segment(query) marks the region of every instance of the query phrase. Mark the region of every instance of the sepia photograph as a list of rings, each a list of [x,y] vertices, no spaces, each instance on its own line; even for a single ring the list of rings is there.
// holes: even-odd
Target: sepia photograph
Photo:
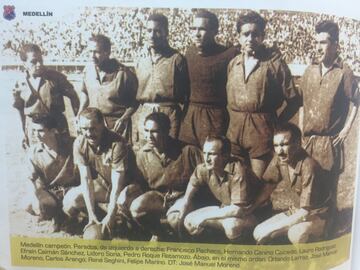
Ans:
[[[2,105],[6,121],[4,136],[5,188],[7,192],[10,237],[82,240],[111,240],[173,243],[272,246],[287,246],[336,240],[352,233],[358,151],[360,88],[360,21],[349,17],[317,12],[259,8],[176,7],[81,5],[63,10],[61,16],[49,7],[21,9],[11,4],[4,4],[1,32],[1,76],[3,83]],[[194,263],[189,266],[214,266]]]

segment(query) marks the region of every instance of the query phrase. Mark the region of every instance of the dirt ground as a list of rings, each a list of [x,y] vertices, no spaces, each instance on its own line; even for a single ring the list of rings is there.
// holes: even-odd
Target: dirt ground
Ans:
[[[9,198],[10,233],[14,235],[34,237],[59,237],[63,238],[74,237],[82,237],[79,235],[70,235],[63,232],[53,233],[52,230],[51,222],[47,221],[37,222],[37,217],[31,215],[24,211],[24,200],[27,194],[25,156],[24,150],[21,147],[22,131],[20,125],[20,119],[16,110],[11,107],[11,91],[18,75],[18,72],[6,72],[7,79],[3,85],[3,91],[6,91],[5,99],[2,104],[7,106],[5,110],[7,114],[6,138],[5,151],[7,173],[6,173]],[[340,177],[338,185],[337,204],[340,211],[336,218],[338,236],[350,231],[355,185],[356,157],[357,142],[356,137],[359,124],[359,113],[350,134],[345,143],[345,170]],[[280,184],[272,195],[274,207],[278,209],[285,208],[289,201],[286,196],[286,185]],[[78,80],[77,76],[71,75],[70,79]],[[78,89],[78,83],[75,84]]]

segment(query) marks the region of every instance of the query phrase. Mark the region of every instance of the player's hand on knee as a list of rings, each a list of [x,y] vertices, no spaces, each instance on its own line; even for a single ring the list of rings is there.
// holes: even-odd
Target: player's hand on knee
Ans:
[[[266,239],[270,236],[271,232],[268,231],[265,226],[256,226],[253,233],[253,236],[257,243],[260,244],[264,243]]]
[[[191,235],[196,235],[200,234],[203,230],[204,229],[202,225],[203,225],[204,220],[201,218],[197,217],[193,217],[190,219],[186,218],[184,222],[184,224],[186,228]]]
[[[183,225],[185,217],[188,211],[187,208],[186,204],[184,202],[183,206],[182,204],[180,208],[179,206],[179,212],[178,217],[179,223],[180,221]]]

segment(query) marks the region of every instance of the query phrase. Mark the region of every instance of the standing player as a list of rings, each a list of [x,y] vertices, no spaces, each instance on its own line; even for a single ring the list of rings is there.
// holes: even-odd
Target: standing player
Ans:
[[[42,52],[39,46],[35,44],[25,44],[20,53],[20,57],[23,62],[23,66],[25,70],[23,81],[14,90],[14,102],[13,106],[18,109],[22,118],[22,124],[25,135],[24,141],[26,145],[31,144],[31,129],[32,117],[35,115],[47,115],[54,119],[56,123],[56,128],[59,134],[63,134],[65,138],[69,136],[68,122],[63,114],[65,110],[64,95],[70,99],[73,111],[76,116],[79,108],[79,100],[74,89],[72,84],[68,81],[64,75],[54,70],[46,68],[43,64]]]
[[[80,112],[88,106],[97,108],[102,112],[107,127],[120,134],[127,140],[131,140],[131,117],[137,107],[135,99],[137,87],[137,81],[133,72],[114,58],[110,58],[111,50],[111,43],[108,37],[99,34],[92,37],[89,46],[93,56],[93,64],[89,65],[85,68],[82,88],[80,96]]]
[[[343,61],[339,55],[338,49],[339,43],[339,29],[337,24],[331,21],[321,21],[315,26],[316,36],[315,35],[318,60],[308,67],[303,75],[300,87],[302,97],[303,105],[300,111],[300,126],[302,127],[304,138],[303,143],[306,150],[321,166],[327,173],[327,178],[332,184],[332,191],[335,195],[337,190],[337,180],[343,168],[343,143],[349,133],[358,110],[360,95],[351,70]],[[333,197],[334,212],[336,209],[336,196]],[[349,107],[351,108],[349,115]]]
[[[279,51],[272,48],[266,48],[263,43],[265,35],[265,31],[266,21],[257,13],[252,11],[240,16],[237,22],[237,30],[239,34],[239,40],[241,47],[241,54],[232,60],[228,68],[227,96],[228,100],[228,106],[230,117],[230,122],[227,135],[232,144],[232,154],[243,157],[249,160],[253,170],[258,177],[261,177],[272,156],[272,145],[273,129],[278,121],[287,121],[295,114],[298,108],[299,99],[293,83],[289,68],[282,59]],[[280,108],[285,100],[287,105],[278,118],[276,110]]]
[[[146,44],[148,51],[148,55],[137,62],[136,67],[136,73],[139,83],[136,99],[141,104],[137,112],[137,129],[138,141],[143,145],[144,137],[142,133],[145,117],[153,112],[163,112],[170,118],[170,136],[174,138],[178,137],[180,123],[182,112],[179,104],[183,104],[187,97],[189,91],[187,66],[184,57],[177,51],[169,46],[168,39],[168,18],[162,14],[155,13],[149,16],[146,25]]]
[[[188,64],[191,89],[189,103],[185,116],[181,124],[179,139],[186,143],[202,147],[207,135],[211,134],[216,135],[225,135],[228,127],[228,113],[226,109],[226,85],[227,77],[226,73],[227,65],[237,52],[236,48],[227,48],[216,43],[215,38],[218,32],[219,24],[218,19],[215,14],[205,10],[200,10],[196,14],[191,27],[191,35],[195,46],[189,48],[185,56]]]

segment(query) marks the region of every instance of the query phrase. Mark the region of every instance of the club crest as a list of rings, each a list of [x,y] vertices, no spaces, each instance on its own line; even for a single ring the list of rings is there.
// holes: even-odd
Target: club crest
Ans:
[[[11,20],[15,18],[16,17],[15,10],[15,6],[10,5],[6,5],[2,7],[4,8],[3,14],[3,17],[7,20]]]

